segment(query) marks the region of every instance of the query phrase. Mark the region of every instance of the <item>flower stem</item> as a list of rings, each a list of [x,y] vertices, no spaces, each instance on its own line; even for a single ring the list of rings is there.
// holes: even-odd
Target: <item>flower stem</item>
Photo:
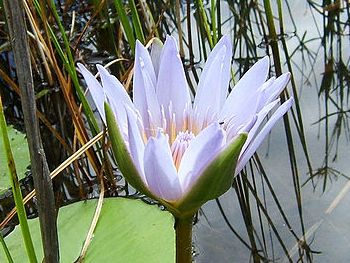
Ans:
[[[176,263],[191,263],[192,261],[192,228],[193,216],[189,216],[191,217],[181,218],[176,218],[175,220],[176,242]]]

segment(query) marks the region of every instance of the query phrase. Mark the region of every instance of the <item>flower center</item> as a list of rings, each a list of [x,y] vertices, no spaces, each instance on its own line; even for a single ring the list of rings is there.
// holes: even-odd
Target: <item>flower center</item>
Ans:
[[[171,146],[171,151],[175,166],[177,169],[178,171],[181,161],[181,160],[185,152],[188,147],[191,140],[195,137],[193,133],[188,131],[183,132],[179,132],[176,137],[174,141]]]

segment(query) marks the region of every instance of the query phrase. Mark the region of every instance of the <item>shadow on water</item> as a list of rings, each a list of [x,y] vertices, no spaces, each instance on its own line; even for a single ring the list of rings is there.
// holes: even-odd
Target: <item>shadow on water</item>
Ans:
[[[133,34],[129,35],[119,22],[120,11],[112,4],[102,1],[82,1],[59,3],[57,11],[62,19],[62,27],[69,30],[69,39],[75,62],[110,64],[110,70],[130,88],[133,54],[131,48],[134,34],[146,44],[154,35],[163,38],[167,33],[178,36],[180,54],[183,60],[190,89],[194,95],[202,68],[210,50],[223,34],[228,34],[233,42],[233,60],[231,90],[237,81],[257,59],[269,54],[272,62],[271,75],[278,75],[289,70],[293,75],[287,92],[281,96],[282,101],[292,94],[296,100],[293,110],[273,131],[266,142],[234,182],[231,190],[220,198],[205,205],[198,214],[194,237],[195,262],[202,262],[341,262],[345,262],[350,249],[350,227],[346,220],[348,213],[344,203],[350,202],[349,192],[350,188],[348,158],[350,133],[349,118],[350,76],[349,72],[350,12],[350,1],[275,1],[271,7],[270,1],[188,1],[175,1],[174,5],[168,1],[137,1],[136,10],[143,21],[140,32],[134,23]],[[32,47],[38,109],[45,117],[41,122],[45,151],[49,154],[51,169],[55,168],[83,144],[77,132],[79,121],[73,120],[71,103],[79,99],[73,96],[67,99],[63,87],[72,88],[67,71],[46,69],[38,50]],[[105,195],[129,194],[127,185],[116,171],[107,144],[95,146],[96,157],[86,155],[77,160],[60,176],[54,180],[57,204],[64,205],[77,200],[97,197],[99,189],[97,175],[102,169],[108,190]],[[12,123],[22,124],[22,115],[15,83],[10,80],[15,78],[11,52],[4,28],[1,32],[0,53],[0,84],[6,107],[6,115]],[[3,215],[7,214],[12,207],[11,197],[7,191],[0,199]],[[84,132],[89,138],[95,133],[90,126]],[[23,181],[23,187],[32,187],[29,177]],[[46,19],[52,19],[53,10],[49,10]],[[80,120],[86,124],[90,120],[84,115]],[[57,59],[59,66],[66,67],[61,60]],[[35,209],[35,202],[28,206]]]

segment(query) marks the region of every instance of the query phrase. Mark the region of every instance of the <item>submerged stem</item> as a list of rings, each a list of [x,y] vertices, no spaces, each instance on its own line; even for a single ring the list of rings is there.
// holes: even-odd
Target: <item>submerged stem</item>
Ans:
[[[192,261],[192,229],[193,215],[185,218],[176,218],[174,227],[176,232],[176,263],[191,263]]]

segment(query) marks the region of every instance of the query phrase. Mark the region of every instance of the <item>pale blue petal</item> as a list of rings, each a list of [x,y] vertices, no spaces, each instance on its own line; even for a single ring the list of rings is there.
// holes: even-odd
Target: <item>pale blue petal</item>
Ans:
[[[123,86],[115,76],[111,75],[102,65],[97,65],[98,72],[99,72],[104,92],[105,92],[107,102],[108,102],[112,109],[116,117],[117,122],[123,136],[123,138],[128,138],[128,128],[127,117],[125,107],[130,107],[128,108],[132,109],[134,113],[136,110],[128,94]]]
[[[115,116],[116,121],[119,129],[123,138],[127,145],[128,143],[128,123],[127,116],[125,108],[125,105],[121,104],[120,105],[116,105],[113,101],[109,101],[107,97],[107,101],[111,108]]]
[[[187,106],[185,105],[190,105],[191,101],[184,70],[177,48],[175,38],[168,36],[163,47],[163,51],[161,56],[160,65],[157,84],[156,91],[158,99],[159,105],[163,106],[166,113],[166,117],[168,121],[172,118],[173,113],[175,114],[176,126],[178,132],[182,128],[183,120],[183,114],[184,110]],[[168,113],[170,104],[172,108],[172,113]]]
[[[225,119],[220,119],[220,122],[222,122],[230,127],[229,132],[231,134],[237,134],[240,129],[245,126],[249,124],[256,114],[258,106],[262,93],[256,90],[255,92],[242,98],[237,98],[235,103],[231,107],[231,112],[229,118]]]
[[[154,38],[154,39],[151,46],[151,52],[150,54],[156,77],[157,79],[159,71],[161,54],[162,54],[163,44],[158,38]]]
[[[161,119],[160,109],[155,90],[156,80],[155,74],[152,63],[149,53],[145,47],[138,41],[136,42],[135,63],[133,83],[133,98],[135,106],[140,113],[144,123],[148,135],[150,134],[150,130],[154,125],[159,127],[160,123],[160,117]],[[150,113],[152,119],[150,121]]]
[[[144,171],[144,155],[145,147],[140,130],[137,124],[137,119],[135,114],[127,106],[126,109],[128,125],[128,145],[130,153],[131,156],[135,166],[139,173],[139,174],[146,186],[147,182]]]
[[[242,148],[241,152],[243,153],[250,144],[260,127],[267,115],[277,104],[281,100],[277,99],[276,100],[270,103],[261,109],[261,110],[257,115],[256,119],[253,126],[248,130],[243,131],[249,133],[246,141]]]
[[[290,98],[290,99],[283,103],[274,113],[254,139],[252,140],[250,144],[245,151],[241,155],[239,159],[235,174],[237,174],[241,171],[252,156],[256,151],[264,139],[271,130],[275,123],[289,110],[293,103],[293,98]]]
[[[285,88],[290,79],[291,74],[289,73],[284,73],[276,79],[271,79],[273,80],[271,84],[266,87],[263,92],[264,93],[263,98],[259,103],[260,104],[258,108],[258,110],[259,110],[267,104],[275,100]]]
[[[226,138],[225,134],[223,130],[218,123],[214,122],[202,131],[191,141],[182,158],[179,169],[179,179],[184,193],[186,193],[188,190],[195,182],[210,163],[218,154],[222,150],[226,143]]]
[[[124,105],[124,104],[133,109],[134,109],[134,106],[131,100],[129,95],[122,84],[120,82],[116,77],[112,75],[101,65],[97,65],[97,68],[101,78],[103,88],[106,95],[109,101],[114,103],[116,105]]]
[[[290,79],[291,74],[289,72],[283,74],[276,79],[271,87],[272,88],[267,89],[266,92],[268,96],[267,95],[267,99],[266,103],[268,103],[276,99],[285,88],[288,83]]]
[[[253,65],[244,75],[238,82],[233,89],[226,100],[220,115],[219,119],[223,121],[229,119],[233,116],[239,116],[240,119],[245,119],[253,114],[255,114],[258,106],[258,102],[260,98],[260,93],[263,92],[259,89],[263,85],[267,77],[269,70],[269,58],[266,56]],[[239,115],[241,111],[245,111],[243,115]],[[238,126],[242,125],[242,123],[237,123]],[[237,120],[241,122],[243,120]],[[249,104],[246,102],[249,101]]]
[[[145,174],[149,189],[152,193],[160,198],[170,202],[177,200],[182,197],[182,193],[180,184],[176,169],[174,164],[169,145],[167,136],[160,132],[159,131],[157,137],[150,137],[147,144],[145,149],[144,160],[144,166]]]
[[[276,79],[276,77],[272,77],[266,81],[259,89],[260,93],[261,91],[261,96],[259,101],[257,111],[260,111],[267,103],[267,102],[269,95],[269,91],[273,85]]]
[[[145,46],[138,40],[136,40],[135,55],[135,67],[142,68],[147,72],[154,86],[156,85],[156,77],[154,69],[152,60],[149,52]]]
[[[230,78],[230,71],[232,52],[231,42],[227,36],[224,36],[218,43],[210,54],[200,78],[194,102],[194,108],[198,114],[197,124],[200,128],[205,120],[208,111],[214,116],[218,114],[223,106],[227,96],[228,89]]]
[[[86,82],[86,84],[91,94],[92,98],[101,117],[104,123],[106,123],[105,115],[104,110],[104,105],[105,97],[104,92],[100,84],[95,77],[91,74],[89,70],[87,70],[85,66],[79,63],[77,65]]]

